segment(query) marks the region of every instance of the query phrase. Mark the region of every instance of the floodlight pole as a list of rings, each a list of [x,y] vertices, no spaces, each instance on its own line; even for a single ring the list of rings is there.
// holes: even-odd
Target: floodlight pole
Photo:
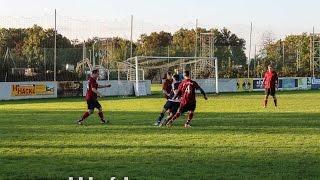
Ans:
[[[195,32],[195,57],[197,57],[197,51],[198,37],[197,28],[198,30],[198,19],[196,19],[196,23]]]
[[[45,75],[45,79],[47,82],[47,72],[46,67],[47,69],[46,65],[47,67],[46,62],[46,48],[44,48],[44,60],[43,58],[44,62],[44,67]]]
[[[296,70],[298,73],[299,69],[299,48],[296,52]]]
[[[56,20],[56,10],[55,8],[54,15],[55,13],[54,17],[55,15],[54,22],[54,82],[56,82],[56,78],[57,74],[56,72],[57,68],[57,35]]]
[[[312,66],[311,68],[312,60],[312,55],[313,49],[312,51],[313,47],[313,46],[312,42],[313,43],[312,39],[312,35],[310,32],[310,38],[309,36],[310,45],[309,43],[310,49],[310,53],[309,51],[310,57],[309,62],[309,66],[310,74],[312,71]]]
[[[256,58],[257,54],[256,53],[256,49],[257,45],[255,45],[254,56],[254,64],[253,77],[253,78],[257,77],[255,76],[256,74],[256,63],[257,59]]]
[[[136,75],[136,92],[137,92],[136,96],[140,96],[139,89],[139,73],[138,68],[139,70],[138,63],[138,57],[135,57],[135,61],[136,73],[135,71]]]
[[[94,68],[96,64],[95,61],[95,45],[97,41],[94,41],[93,46],[93,53],[92,51],[93,57],[92,56],[93,60],[92,58],[93,62],[93,64],[92,62]]]
[[[313,29],[312,42],[312,77],[315,78],[315,57],[314,59],[315,54],[314,49],[315,51],[315,29],[313,25]]]
[[[197,57],[197,51],[198,39],[198,35],[197,31],[198,27],[198,19],[196,19],[195,35],[195,57]],[[193,78],[198,78],[196,77],[197,75],[197,63],[195,63],[194,67],[195,77]]]
[[[133,15],[131,15],[131,29],[130,42],[131,42],[130,47],[130,58],[134,57],[133,56]]]
[[[250,69],[251,55],[251,50],[252,36],[252,23],[251,21],[250,33],[250,37],[249,52],[248,67],[248,78],[250,78]]]
[[[283,68],[285,65],[285,44],[284,46],[285,41],[283,41],[282,44],[282,62],[283,60],[282,64],[283,62]]]

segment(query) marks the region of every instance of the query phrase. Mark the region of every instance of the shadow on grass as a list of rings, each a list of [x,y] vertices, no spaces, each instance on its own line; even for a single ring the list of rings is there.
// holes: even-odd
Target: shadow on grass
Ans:
[[[60,144],[54,145],[46,144],[38,145],[32,144],[34,145],[27,144],[15,145],[9,144],[11,145],[1,145],[1,148],[27,149],[60,149],[58,150],[65,149],[96,149],[107,150],[105,149],[112,150],[127,150],[140,149],[156,151],[161,149],[162,150],[185,150],[187,151],[191,149],[196,149],[200,150],[209,149],[211,150],[216,149],[225,149],[225,150],[229,149],[229,150],[234,148],[251,150],[250,149],[290,149],[294,148],[292,146],[282,145],[273,145],[275,146],[267,145],[256,146],[248,145],[227,145],[229,146],[223,145],[206,146],[196,145],[127,145],[121,144],[123,145],[109,144],[93,144],[87,143],[89,144]],[[304,147],[305,151],[307,149],[316,149],[320,148],[320,146],[318,145],[314,145],[312,146]]]
[[[20,104],[28,104],[41,103],[45,104],[50,103],[57,103],[61,102],[65,103],[72,102],[83,102],[85,101],[84,97],[66,97],[64,98],[55,98],[41,99],[37,99],[19,100],[13,100],[1,101],[0,99],[0,105],[9,104],[13,105],[15,104],[19,105]],[[114,101],[121,100],[128,100],[141,99],[162,98],[162,95],[160,94],[154,94],[156,95],[143,96],[139,97],[131,96],[121,96],[103,97],[98,99],[99,101],[110,100]]]
[[[249,143],[242,145],[241,143],[229,144],[220,139],[221,144],[214,144],[210,138],[211,146],[205,146],[211,135],[218,135],[230,136],[236,140],[239,135],[248,134],[255,134],[251,137],[263,138],[267,134],[278,133],[284,138],[288,135],[319,136],[320,122],[320,113],[296,113],[292,112],[282,113],[273,112],[241,113],[195,113],[192,130],[181,128],[184,122],[183,117],[175,123],[175,127],[170,129],[153,127],[154,120],[157,116],[158,112],[130,112],[120,111],[106,112],[106,116],[111,119],[112,124],[106,126],[100,125],[97,116],[89,118],[85,126],[79,126],[74,123],[75,119],[81,115],[80,111],[29,111],[17,110],[13,111],[5,110],[0,113],[0,137],[2,141],[0,145],[0,179],[66,179],[70,176],[77,177],[82,176],[87,177],[91,176],[97,179],[108,179],[113,176],[120,178],[127,176],[131,179],[226,179],[230,178],[241,179],[259,179],[263,178],[278,179],[317,179],[320,175],[320,156],[318,152],[319,144],[309,144],[305,146],[301,144],[281,144],[284,140],[274,143],[270,143],[277,140],[269,139],[267,144],[256,144],[252,147]],[[195,136],[201,136],[201,143],[196,139],[194,145],[183,141],[178,144],[160,144],[170,137],[189,138]],[[94,140],[104,140],[105,144],[97,144]],[[115,138],[112,142],[108,143],[108,139]],[[76,138],[85,138],[80,140]],[[150,144],[142,144],[146,142]]]
[[[320,175],[320,157],[314,154],[296,153],[281,153],[276,151],[268,153],[255,154],[251,154],[244,149],[236,152],[232,152],[221,149],[208,151],[201,155],[197,154],[199,152],[191,147],[189,151],[178,152],[160,148],[157,150],[145,152],[141,146],[142,154],[133,154],[128,151],[128,154],[110,154],[97,151],[96,154],[86,154],[80,150],[72,154],[30,155],[32,156],[18,155],[12,156],[0,155],[2,162],[2,166],[0,170],[0,179],[66,179],[70,176],[75,178],[80,176],[87,177],[91,176],[97,179],[108,179],[113,176],[120,178],[127,176],[131,179],[235,179],[311,179],[317,179]]]
[[[114,134],[156,134],[160,132],[165,133],[185,133],[186,129],[182,128],[186,118],[183,116],[175,122],[173,128],[161,127],[163,128],[154,127],[153,124],[159,113],[131,112],[124,112],[120,111],[106,112],[105,116],[112,122],[107,125],[100,125],[98,116],[94,114],[86,121],[84,126],[80,126],[76,124],[76,120],[82,113],[75,111],[70,112],[46,111],[37,112],[19,111],[14,111],[14,113],[4,111],[0,116],[0,129],[3,134],[19,133],[28,134],[59,134],[63,133],[74,134],[99,134],[103,133]],[[268,133],[291,134],[316,134],[320,129],[320,113],[294,113],[290,112],[286,113],[272,113],[259,112],[255,113],[196,113],[192,123],[193,128],[188,132],[205,134],[232,133]]]
[[[82,102],[84,101],[84,97],[65,97],[67,98],[47,99],[36,99],[20,100],[16,100],[0,101],[0,105],[7,104],[18,104],[16,105],[23,104],[44,103],[48,103],[65,102],[63,103],[70,102]],[[152,95],[140,97],[130,96],[117,96],[100,98],[101,101],[106,100],[110,100],[114,101],[119,100],[125,100],[144,99],[157,98],[162,99],[163,97],[161,93],[162,92],[156,92]],[[209,94],[209,97],[213,97],[220,96],[218,97],[238,96],[242,96],[259,95],[263,96],[265,94],[262,92],[239,92],[237,93],[220,93],[219,95],[213,94]],[[277,92],[280,94],[278,95],[284,94],[288,95],[293,94],[291,95],[298,94],[318,94],[320,91],[318,90],[310,90],[308,91],[283,91]],[[197,96],[201,97],[201,94]]]

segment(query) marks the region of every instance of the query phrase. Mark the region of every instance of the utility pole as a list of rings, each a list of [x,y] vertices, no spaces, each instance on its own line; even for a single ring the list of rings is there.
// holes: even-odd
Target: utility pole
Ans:
[[[255,46],[254,59],[254,72],[253,70],[254,74],[253,72],[255,78],[256,66],[256,44]]]
[[[315,48],[315,29],[313,26],[313,34],[312,38],[313,36],[312,41],[312,76],[314,79],[315,75],[315,50],[314,52]]]
[[[196,19],[195,35],[195,57],[197,57],[197,51],[198,39],[198,35],[197,31],[198,27],[198,19]],[[197,78],[197,63],[195,63],[194,68],[194,72],[195,72],[194,76],[196,76],[193,78]]]
[[[55,12],[54,25],[54,80],[56,83],[57,69],[57,37],[56,39],[57,35],[56,22],[56,10],[55,8]]]
[[[130,58],[134,57],[133,56],[133,15],[131,15],[131,27],[130,40],[131,44],[130,42]]]
[[[285,44],[284,46],[285,41],[283,41],[282,44],[282,60],[283,68],[285,65]]]
[[[248,78],[250,78],[250,69],[251,55],[251,50],[252,36],[252,23],[251,21],[250,34],[250,40],[249,49],[249,53],[248,68]]]
[[[196,23],[195,32],[195,57],[197,57],[197,51],[198,39],[198,35],[197,31],[198,27],[198,19],[196,19]]]

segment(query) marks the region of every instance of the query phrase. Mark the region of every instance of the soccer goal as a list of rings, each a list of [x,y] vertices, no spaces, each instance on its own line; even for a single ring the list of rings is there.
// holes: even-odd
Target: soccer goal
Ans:
[[[135,81],[135,90],[139,96],[140,91],[144,91],[139,82],[142,81],[149,80],[153,83],[161,83],[163,78],[167,71],[170,71],[177,74],[182,75],[184,70],[189,70],[191,73],[191,78],[198,82],[206,92],[213,93],[219,93],[218,74],[218,61],[216,57],[168,57],[146,56],[138,56],[127,59],[124,63],[128,66],[126,67],[127,72],[128,80]]]

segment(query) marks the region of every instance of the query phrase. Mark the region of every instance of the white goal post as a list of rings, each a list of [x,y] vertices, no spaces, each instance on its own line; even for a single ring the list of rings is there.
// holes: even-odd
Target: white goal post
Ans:
[[[191,77],[196,80],[203,79],[215,79],[208,87],[212,88],[212,92],[219,93],[218,70],[218,61],[216,57],[174,57],[152,56],[138,56],[127,59],[124,63],[132,65],[132,70],[134,70],[134,73],[129,73],[130,75],[135,77],[130,77],[130,79],[135,81],[135,87],[136,95],[139,96],[141,88],[139,84],[140,81],[145,80],[145,73],[151,72],[150,74],[155,75],[151,77],[158,76],[154,79],[160,79],[162,74],[170,69],[180,70],[189,70],[191,73]],[[142,74],[138,72],[144,72]]]

